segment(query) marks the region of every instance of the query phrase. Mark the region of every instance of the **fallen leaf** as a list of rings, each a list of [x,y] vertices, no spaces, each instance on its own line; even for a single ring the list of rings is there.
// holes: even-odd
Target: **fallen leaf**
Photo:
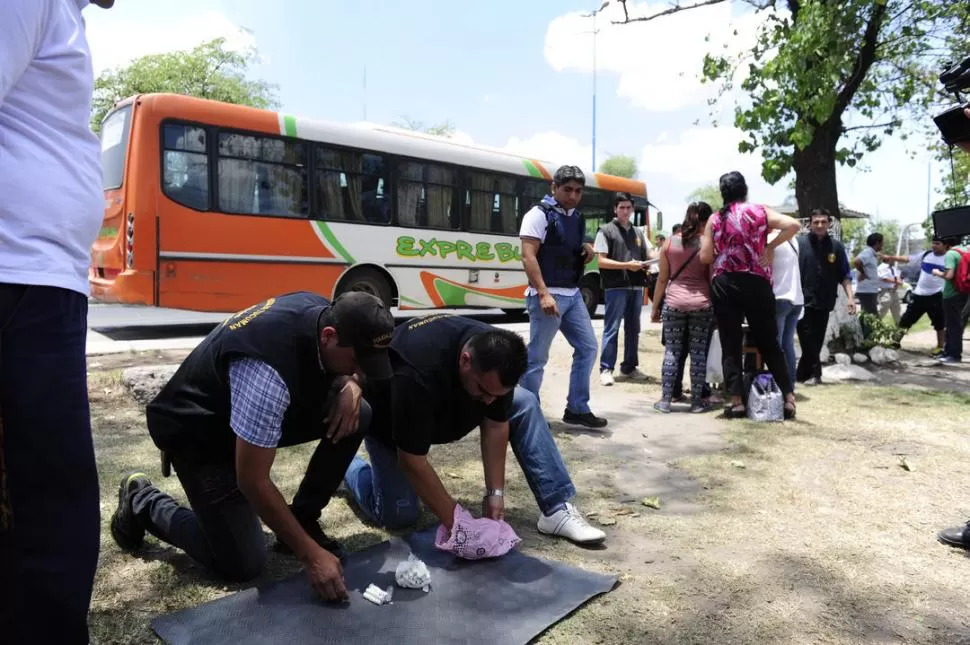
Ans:
[[[449,472],[445,474],[450,478],[455,479],[459,479],[460,477],[461,476],[457,473],[453,472]]]
[[[899,457],[899,466],[903,469],[909,472],[913,471],[912,470],[905,457]]]
[[[602,518],[598,520],[599,524],[603,526],[612,526],[616,524],[618,520],[611,518]]]
[[[739,469],[744,469],[747,467],[746,466],[743,462],[739,461],[730,461],[732,467]]]
[[[633,511],[630,509],[626,508],[622,508],[622,509],[617,510],[612,514],[615,516],[632,515]]]
[[[644,438],[648,438],[648,434],[646,433],[642,433],[642,437]]]
[[[661,503],[659,497],[644,497],[641,502],[644,506],[655,509],[659,509]]]

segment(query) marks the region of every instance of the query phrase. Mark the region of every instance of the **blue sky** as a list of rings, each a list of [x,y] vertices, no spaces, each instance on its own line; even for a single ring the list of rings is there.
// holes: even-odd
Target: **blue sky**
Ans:
[[[85,10],[96,72],[147,53],[186,48],[215,36],[226,36],[232,46],[256,45],[263,60],[253,74],[277,85],[285,112],[346,123],[365,119],[375,122],[388,123],[406,116],[430,124],[450,119],[462,138],[557,162],[591,164],[592,20],[579,15],[598,6],[599,0],[575,3],[559,0],[460,2],[441,0],[373,0],[367,3],[300,0],[261,2],[254,0],[117,0],[114,10]],[[598,20],[597,53],[597,160],[612,154],[630,154],[638,160],[652,200],[670,215],[680,214],[691,190],[734,168],[746,174],[756,200],[778,204],[790,192],[783,182],[771,188],[758,177],[760,158],[736,153],[738,133],[726,127],[713,128],[705,99],[711,92],[696,80],[709,32],[715,46],[736,27],[742,40],[752,34],[756,16],[734,13],[727,3],[638,26],[612,26],[615,7],[607,7]],[[845,205],[884,217],[913,223],[926,217],[927,163],[925,155],[911,161],[902,142],[893,142],[868,159],[871,172],[841,171],[840,196]],[[730,104],[725,101],[718,119],[730,124]],[[658,5],[642,4],[638,10],[653,12]]]

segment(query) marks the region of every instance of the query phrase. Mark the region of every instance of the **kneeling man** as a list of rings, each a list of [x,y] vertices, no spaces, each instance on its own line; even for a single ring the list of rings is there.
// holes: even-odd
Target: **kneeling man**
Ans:
[[[389,382],[369,383],[365,391],[374,415],[364,440],[371,464],[357,456],[344,479],[365,516],[377,524],[397,530],[416,523],[419,498],[450,531],[456,503],[427,459],[430,445],[456,442],[479,426],[485,477],[483,515],[497,520],[503,517],[506,449],[510,443],[541,511],[537,530],[584,544],[603,542],[605,533],[589,525],[570,501],[577,494],[535,395],[516,384],[527,367],[527,349],[520,335],[460,316],[444,314],[415,319],[397,327],[393,334],[390,354],[394,374]]]
[[[340,561],[332,552],[340,547],[325,535],[317,521],[359,447],[370,413],[356,378],[359,371],[367,378],[388,378],[391,372],[387,349],[395,321],[380,299],[363,293],[347,293],[333,302],[306,291],[272,298],[230,317],[195,348],[147,409],[148,430],[155,444],[169,457],[192,508],[181,507],[140,472],[127,472],[120,483],[119,506],[111,520],[111,534],[122,549],[133,552],[141,547],[146,532],[181,549],[225,580],[246,581],[260,574],[266,559],[262,520],[276,533],[278,539],[303,561],[312,586],[328,600],[347,598]],[[290,507],[269,476],[277,448],[320,440]]]

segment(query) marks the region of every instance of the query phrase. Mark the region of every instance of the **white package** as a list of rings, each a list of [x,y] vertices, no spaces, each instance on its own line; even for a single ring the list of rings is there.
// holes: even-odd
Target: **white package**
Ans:
[[[413,554],[409,554],[408,559],[398,564],[395,573],[395,580],[398,585],[405,588],[424,589],[426,592],[431,580],[430,572],[426,564],[419,559],[415,558]]]

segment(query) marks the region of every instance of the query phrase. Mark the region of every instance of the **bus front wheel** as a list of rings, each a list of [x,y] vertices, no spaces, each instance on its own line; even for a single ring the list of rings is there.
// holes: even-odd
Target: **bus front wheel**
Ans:
[[[601,300],[601,294],[598,277],[588,276],[580,282],[580,291],[590,316],[594,316]]]
[[[393,307],[393,290],[387,279],[377,270],[365,267],[355,270],[345,278],[338,291],[337,295],[348,292],[356,291],[368,293],[379,298],[389,307]]]

